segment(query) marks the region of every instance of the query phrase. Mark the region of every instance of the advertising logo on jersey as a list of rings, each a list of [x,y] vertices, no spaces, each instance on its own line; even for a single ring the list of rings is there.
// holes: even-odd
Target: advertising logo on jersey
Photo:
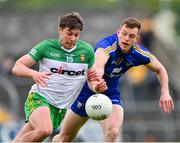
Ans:
[[[52,68],[49,70],[53,73],[61,74],[64,75],[65,74],[71,76],[76,76],[85,75],[85,70],[83,69],[78,71],[70,70],[66,70],[61,67],[57,68]]]

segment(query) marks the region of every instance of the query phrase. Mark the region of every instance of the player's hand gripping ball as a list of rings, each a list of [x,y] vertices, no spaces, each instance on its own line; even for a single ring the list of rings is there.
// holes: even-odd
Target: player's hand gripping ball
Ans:
[[[89,117],[95,120],[103,120],[107,118],[112,112],[112,103],[110,99],[106,95],[102,94],[95,94],[91,96],[90,96],[86,102],[85,107],[86,112]]]

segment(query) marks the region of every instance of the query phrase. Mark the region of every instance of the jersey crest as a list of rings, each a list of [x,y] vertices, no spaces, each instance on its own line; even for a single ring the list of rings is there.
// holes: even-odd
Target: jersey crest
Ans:
[[[80,57],[81,61],[84,62],[85,62],[85,58],[86,58],[84,54],[81,54]]]

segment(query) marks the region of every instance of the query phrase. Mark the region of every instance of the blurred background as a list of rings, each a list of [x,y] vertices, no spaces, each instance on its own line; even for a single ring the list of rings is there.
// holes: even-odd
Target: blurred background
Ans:
[[[124,106],[125,115],[123,127],[117,141],[130,142],[176,142],[180,141],[180,102],[179,98],[180,88],[180,67],[180,60],[180,0],[52,0],[48,1],[40,0],[0,0],[0,142],[11,141],[24,123],[24,103],[26,99],[28,91],[33,83],[32,79],[22,78],[12,76],[11,69],[17,59],[31,50],[39,42],[47,38],[58,38],[57,27],[58,17],[63,14],[74,11],[79,12],[84,19],[85,25],[84,29],[81,35],[81,39],[89,42],[94,46],[102,38],[108,35],[115,33],[122,19],[129,17],[135,17],[141,20],[142,24],[141,38],[139,42],[149,49],[163,64],[167,70],[169,75],[169,81],[170,91],[175,103],[175,108],[174,112],[167,115],[159,109],[160,86],[154,73],[150,72],[143,66],[131,69],[121,80],[121,87]],[[95,141],[93,142],[103,141],[103,136],[99,124],[93,120],[89,120],[87,124],[80,131],[75,141]],[[47,141],[51,140],[48,137]]]

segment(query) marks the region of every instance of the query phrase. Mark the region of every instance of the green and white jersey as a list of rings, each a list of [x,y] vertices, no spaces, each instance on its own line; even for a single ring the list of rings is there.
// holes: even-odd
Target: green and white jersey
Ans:
[[[42,72],[52,72],[52,74],[49,80],[47,80],[47,84],[49,84],[45,87],[39,87],[38,89],[35,83],[31,88],[30,92],[36,92],[48,100],[49,103],[58,108],[68,108],[76,98],[79,94],[84,84],[87,79],[87,75],[88,69],[92,67],[94,63],[94,52],[92,46],[84,41],[78,40],[75,47],[72,49],[68,50],[61,46],[59,40],[55,39],[48,39],[43,41],[36,46],[28,53],[35,61],[39,62],[39,71]]]

